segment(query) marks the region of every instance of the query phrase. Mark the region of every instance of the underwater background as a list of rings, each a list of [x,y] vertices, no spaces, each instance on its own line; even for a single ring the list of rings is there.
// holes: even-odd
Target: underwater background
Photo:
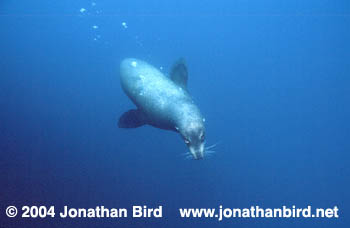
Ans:
[[[111,1],[43,1],[17,1],[1,0],[0,8],[0,227],[247,227],[349,227],[350,223],[350,139],[350,2],[345,0],[274,1],[270,0],[164,1],[149,0]],[[167,74],[172,64],[180,57],[186,58],[189,71],[189,90],[206,120],[207,145],[218,143],[215,154],[200,161],[185,160],[186,147],[179,134],[146,126],[129,130],[117,128],[117,121],[120,115],[134,106],[121,89],[119,78],[119,62],[126,57],[141,58]],[[93,219],[83,218],[69,219],[53,218],[39,219],[7,218],[4,211],[9,204],[19,207],[23,205],[54,205],[58,210],[64,206],[86,208],[100,206],[129,209],[134,205],[163,206],[163,218],[113,218]],[[257,205],[264,208],[288,206],[322,208],[339,207],[339,218],[229,218],[220,222],[213,218],[180,218],[178,208],[218,208],[219,204],[229,208],[244,208]]]

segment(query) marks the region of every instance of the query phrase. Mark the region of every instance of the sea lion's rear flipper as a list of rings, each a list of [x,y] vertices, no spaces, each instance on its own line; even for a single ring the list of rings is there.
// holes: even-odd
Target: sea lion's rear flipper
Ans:
[[[182,88],[186,90],[187,90],[187,86],[188,74],[187,67],[184,59],[182,58],[177,61],[176,61],[171,70],[170,77],[172,81]]]
[[[145,118],[143,113],[139,110],[137,109],[133,109],[121,114],[123,115],[119,118],[118,125],[119,128],[136,128],[146,124]]]

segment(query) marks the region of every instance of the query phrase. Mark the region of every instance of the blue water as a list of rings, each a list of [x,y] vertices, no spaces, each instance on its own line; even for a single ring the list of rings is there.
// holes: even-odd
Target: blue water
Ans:
[[[246,227],[349,227],[350,199],[349,177],[350,173],[350,121],[349,91],[350,83],[350,1],[311,0],[307,1],[208,1],[154,1],[97,1],[94,7],[91,1],[5,1],[0,4],[0,227]],[[140,58],[159,68],[166,74],[173,63],[181,56],[187,60],[189,71],[189,90],[206,120],[207,145],[221,142],[215,149],[215,155],[201,161],[185,160],[183,154],[188,150],[179,135],[147,126],[132,130],[118,129],[117,122],[119,116],[134,106],[122,91],[119,81],[119,62],[126,57]],[[164,206],[163,218],[136,219],[131,217],[120,219],[71,219],[49,218],[43,219],[5,218],[5,208],[10,205],[20,207],[24,205],[54,205],[58,211],[65,205],[84,208],[100,206],[130,209],[133,205]],[[257,205],[266,208],[289,206],[323,208],[339,207],[339,218],[273,218],[231,218],[218,222],[216,218],[188,219],[179,218],[178,207],[218,208],[219,204],[229,208],[243,208]]]

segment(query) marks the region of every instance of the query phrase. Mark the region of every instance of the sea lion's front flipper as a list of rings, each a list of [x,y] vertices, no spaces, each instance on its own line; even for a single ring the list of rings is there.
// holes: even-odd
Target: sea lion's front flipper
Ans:
[[[187,86],[188,74],[187,67],[184,59],[182,58],[181,58],[174,64],[171,70],[170,76],[171,80],[182,88],[186,90],[187,90]]]
[[[118,125],[119,128],[136,128],[146,124],[145,118],[143,113],[139,110],[137,109],[133,109],[121,114],[123,115],[119,118]]]

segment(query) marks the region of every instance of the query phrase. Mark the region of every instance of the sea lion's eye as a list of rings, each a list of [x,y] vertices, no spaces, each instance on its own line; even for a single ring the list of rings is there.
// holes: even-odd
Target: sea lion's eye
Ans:
[[[205,137],[206,136],[202,133],[200,136],[200,140],[204,141]]]
[[[187,145],[188,143],[189,145],[190,141],[186,139],[184,140]]]

